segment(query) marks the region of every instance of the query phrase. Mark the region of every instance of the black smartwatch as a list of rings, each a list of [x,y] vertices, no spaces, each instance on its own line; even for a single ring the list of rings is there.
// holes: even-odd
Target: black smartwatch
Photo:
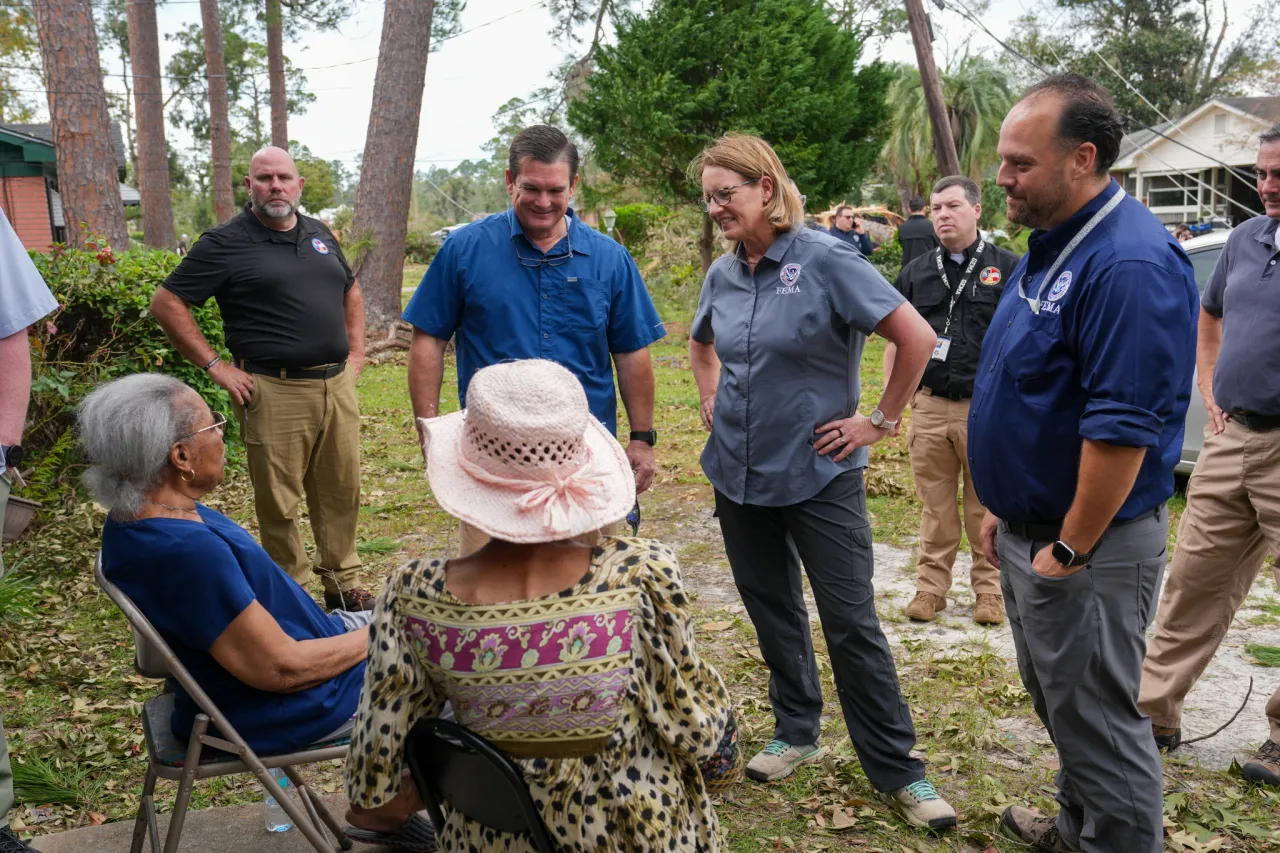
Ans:
[[[629,438],[630,441],[639,441],[644,442],[652,446],[656,445],[657,437],[657,432],[653,429],[646,431],[630,431]]]
[[[0,454],[2,454],[4,462],[2,467],[0,467],[0,472],[9,468],[19,469],[24,458],[24,449],[19,445],[14,445],[8,446],[0,445]]]
[[[1059,540],[1053,543],[1051,553],[1055,560],[1065,567],[1072,568],[1086,565],[1091,557],[1091,552],[1077,552],[1063,541]]]

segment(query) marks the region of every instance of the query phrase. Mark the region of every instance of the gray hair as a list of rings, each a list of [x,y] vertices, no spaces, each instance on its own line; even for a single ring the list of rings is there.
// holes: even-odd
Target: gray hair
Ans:
[[[942,178],[935,183],[931,194],[935,195],[951,187],[958,186],[962,188],[967,201],[972,206],[978,205],[981,200],[981,191],[977,183],[964,175],[950,175]]]
[[[1280,121],[1266,130],[1262,131],[1258,136],[1260,146],[1276,141],[1280,141]]]
[[[161,374],[143,373],[122,377],[97,388],[86,397],[77,410],[77,425],[81,445],[90,463],[84,479],[94,499],[121,517],[136,517],[146,493],[161,482],[172,445],[194,429],[200,413],[196,408],[180,403],[183,393],[192,390],[178,379]]]

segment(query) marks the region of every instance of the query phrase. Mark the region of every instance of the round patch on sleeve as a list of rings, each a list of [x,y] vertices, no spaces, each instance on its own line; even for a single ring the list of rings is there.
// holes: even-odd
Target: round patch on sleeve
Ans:
[[[325,255],[329,254],[330,250],[326,243],[319,238],[313,238],[311,242],[314,250],[320,254]]]
[[[980,283],[984,285],[998,285],[1002,279],[1000,271],[996,266],[989,266],[981,270],[979,277]]]

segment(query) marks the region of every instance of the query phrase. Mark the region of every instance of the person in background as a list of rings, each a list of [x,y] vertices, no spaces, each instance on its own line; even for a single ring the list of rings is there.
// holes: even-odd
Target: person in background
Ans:
[[[1036,229],[996,312],[981,351],[969,417],[968,458],[978,496],[987,509],[978,546],[999,569],[1021,678],[1059,754],[1056,818],[1014,804],[1003,812],[1000,832],[1038,850],[1095,853],[1159,853],[1164,849],[1162,769],[1149,721],[1136,704],[1146,636],[1165,564],[1168,528],[1167,501],[1173,492],[1194,368],[1197,289],[1190,260],[1156,217],[1108,176],[1123,137],[1123,122],[1108,93],[1088,77],[1064,72],[1034,84],[1004,119],[1000,134],[998,184],[1006,190],[1009,221]]]
[[[323,583],[325,604],[328,609],[356,610],[372,608],[373,594],[357,585],[360,562],[356,547],[360,489],[359,413],[355,385],[364,364],[364,310],[360,289],[333,234],[320,221],[296,213],[305,183],[288,152],[270,146],[254,154],[245,183],[251,199],[241,214],[205,233],[152,298],[151,311],[176,347],[229,393],[240,419],[262,545],[275,562],[301,584],[308,582],[313,564],[302,543],[298,518],[304,493],[315,543],[314,570]],[[218,302],[232,359],[228,362],[208,343],[191,314],[191,306],[204,304],[211,296]]]
[[[189,240],[188,235],[184,233],[185,234],[180,235],[177,251],[177,255],[185,257],[188,253],[188,244]]]
[[[403,319],[414,326],[408,372],[409,390],[416,419],[438,415],[446,344],[456,335],[459,404],[465,408],[470,379],[481,368],[511,359],[544,358],[563,364],[577,376],[586,391],[593,416],[616,435],[617,415],[614,374],[631,429],[626,450],[634,471],[637,494],[650,488],[655,474],[654,377],[649,347],[666,333],[633,259],[617,241],[582,223],[569,206],[578,183],[578,148],[554,126],[534,125],[515,135],[509,153],[506,183],[512,207],[466,227],[444,242],[405,309]],[[465,520],[460,527],[460,555],[482,547],[487,537]],[[588,541],[616,531],[612,528],[585,534]]]
[[[933,225],[926,216],[926,202],[921,196],[911,196],[907,203],[908,218],[897,227],[897,237],[902,250],[902,269],[919,256],[928,254],[938,248],[939,244]]]
[[[917,567],[917,593],[904,611],[913,620],[930,621],[947,606],[946,595],[952,584],[952,572],[963,532],[967,532],[972,558],[970,581],[976,600],[971,618],[979,624],[998,624],[1005,620],[999,573],[978,547],[984,510],[974,490],[967,452],[968,416],[979,355],[993,314],[1019,258],[979,236],[980,188],[965,176],[948,176],[935,183],[931,195],[932,221],[942,246],[904,266],[894,286],[922,314],[939,338],[911,405],[913,414],[908,439],[909,457],[922,510]],[[885,385],[892,374],[897,347],[889,342],[884,355]],[[963,480],[963,529],[956,501],[957,479]]]
[[[1177,547],[1159,606],[1155,636],[1144,661],[1139,706],[1150,718],[1158,747],[1175,749],[1181,740],[1180,720],[1185,697],[1214,655],[1270,552],[1280,553],[1280,340],[1280,300],[1276,295],[1280,213],[1280,123],[1261,133],[1255,171],[1257,190],[1265,212],[1233,229],[1204,290],[1200,311],[1197,359],[1199,389],[1208,413],[1205,440],[1187,490],[1187,505],[1179,525]],[[1242,767],[1245,779],[1280,787],[1280,692],[1277,688],[1265,706],[1271,735]]]
[[[1181,223],[1173,230],[1173,236],[1180,242],[1184,242],[1192,238],[1192,232],[1188,223]]]
[[[855,216],[852,208],[847,205],[841,205],[837,210],[828,233],[858,250],[865,257],[869,257],[874,250],[870,237],[860,217]]]
[[[636,480],[625,450],[591,412],[582,385],[567,368],[547,360],[521,360],[482,368],[472,376],[466,410],[422,423],[429,486],[444,510],[483,529],[488,543],[461,559],[414,560],[394,575],[380,596],[372,625],[365,685],[345,769],[346,791],[355,817],[404,795],[404,739],[417,721],[438,716],[449,700],[461,723],[515,759],[541,818],[560,849],[624,853],[715,852],[722,849],[709,792],[725,790],[740,774],[735,712],[720,675],[698,655],[689,595],[670,546],[647,539],[604,536],[593,549],[577,538],[620,521],[634,502]],[[441,850],[534,853],[529,839],[496,831],[446,808]]]
[[[760,137],[730,134],[713,143],[691,164],[704,189],[700,204],[735,248],[709,268],[690,332],[690,353],[703,425],[711,433],[700,462],[715,491],[715,504],[730,565],[770,673],[769,696],[776,722],[771,740],[748,764],[747,775],[757,781],[775,781],[824,756],[819,741],[823,700],[802,585],[802,565],[811,582],[848,731],[865,774],[887,804],[914,826],[937,830],[956,826],[956,813],[925,778],[924,764],[910,754],[917,738],[874,605],[872,533],[866,510],[863,470],[868,463],[867,446],[892,433],[933,349],[935,337],[928,325],[856,250],[836,238],[801,227],[802,206],[775,151]],[[859,368],[865,337],[873,331],[899,346],[899,367],[870,418],[859,415]]]
[[[31,348],[28,335],[29,327],[57,309],[58,305],[6,217],[4,210],[0,208],[0,519],[3,519],[11,488],[19,482],[24,453],[21,443],[30,399],[32,376]],[[0,853],[22,853],[33,850],[15,835],[9,825],[7,816],[14,803],[13,778],[6,739],[0,723]],[[0,576],[4,571],[3,559],[0,555]]]

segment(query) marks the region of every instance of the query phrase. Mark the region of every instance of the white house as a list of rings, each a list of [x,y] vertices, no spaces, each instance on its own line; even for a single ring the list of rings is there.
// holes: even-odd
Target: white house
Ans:
[[[1164,223],[1199,222],[1216,215],[1236,224],[1262,211],[1251,175],[1256,159],[1259,133],[1280,121],[1280,97],[1237,97],[1212,99],[1181,118],[1126,135],[1112,173],[1128,193],[1143,201]],[[1236,168],[1235,173],[1220,163]]]

